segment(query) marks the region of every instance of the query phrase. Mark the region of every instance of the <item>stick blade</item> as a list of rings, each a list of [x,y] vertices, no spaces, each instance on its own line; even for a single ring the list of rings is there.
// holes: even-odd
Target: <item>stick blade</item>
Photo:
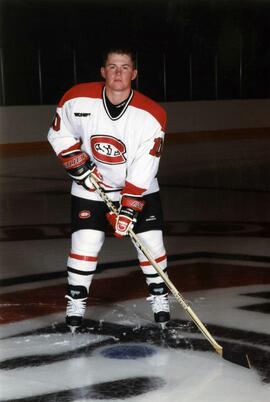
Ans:
[[[230,350],[226,348],[222,348],[222,357],[226,360],[238,365],[242,366],[246,368],[251,369],[251,365],[250,360],[247,354],[245,353],[233,350]]]

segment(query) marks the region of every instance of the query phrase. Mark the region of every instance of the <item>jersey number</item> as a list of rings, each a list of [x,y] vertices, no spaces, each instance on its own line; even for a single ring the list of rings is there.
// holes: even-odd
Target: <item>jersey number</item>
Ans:
[[[163,146],[163,139],[159,137],[159,138],[154,139],[154,145],[152,149],[151,149],[149,153],[153,156],[160,157],[161,155],[162,150]]]

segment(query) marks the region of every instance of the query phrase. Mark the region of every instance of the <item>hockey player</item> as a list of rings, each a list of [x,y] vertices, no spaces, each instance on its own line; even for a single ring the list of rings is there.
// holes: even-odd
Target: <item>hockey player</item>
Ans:
[[[97,266],[98,255],[104,242],[107,219],[114,227],[115,235],[119,237],[126,236],[131,226],[165,272],[167,264],[166,254],[163,242],[162,223],[162,212],[159,195],[159,185],[156,177],[158,169],[164,137],[166,114],[163,108],[152,100],[132,88],[132,82],[137,76],[134,55],[129,49],[117,48],[106,51],[101,72],[104,82],[87,83],[76,85],[66,92],[58,104],[56,115],[48,134],[48,139],[59,159],[72,179],[72,223],[71,249],[67,263],[68,281],[66,323],[73,332],[82,325],[82,319],[84,315],[91,282]],[[156,323],[166,323],[170,318],[167,288],[162,279],[141,252],[137,249],[139,263],[148,285],[150,301]],[[120,210],[117,217],[108,214],[108,209],[94,189],[89,178],[90,174],[94,176],[110,198]]]

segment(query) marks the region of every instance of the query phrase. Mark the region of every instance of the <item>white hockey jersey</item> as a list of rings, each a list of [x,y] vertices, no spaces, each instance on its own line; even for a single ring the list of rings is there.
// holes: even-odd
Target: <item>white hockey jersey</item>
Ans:
[[[78,84],[73,87],[63,96],[58,105],[55,118],[48,134],[48,139],[57,155],[66,150],[80,145],[81,149],[88,154],[102,175],[110,200],[117,201],[121,191],[140,196],[158,191],[159,187],[156,177],[164,138],[166,119],[166,112],[160,105],[137,91],[132,91],[127,103],[121,114],[116,118],[111,117],[105,103],[105,87],[103,82]],[[87,190],[73,181],[72,188],[72,194],[78,197],[95,200],[100,200],[98,194]]]

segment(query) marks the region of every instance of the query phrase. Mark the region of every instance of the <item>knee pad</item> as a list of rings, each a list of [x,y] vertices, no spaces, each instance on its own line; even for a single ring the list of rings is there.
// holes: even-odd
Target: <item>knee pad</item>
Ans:
[[[162,231],[148,231],[150,232],[145,232],[138,234],[139,238],[163,271],[166,272],[167,264],[167,259],[166,252],[163,241],[163,236]],[[145,276],[147,285],[155,284],[159,284],[164,282],[160,275],[157,272],[141,251],[137,248],[139,263],[142,270]]]
[[[97,264],[97,260],[98,254],[103,244],[105,236],[104,232],[89,229],[85,229],[72,233],[71,250],[67,262],[68,280],[69,284],[79,286],[85,286],[89,290],[93,275],[96,269]]]
[[[104,242],[105,236],[104,232],[90,229],[83,229],[73,233],[71,239],[71,250],[75,253],[81,254],[82,255],[97,256]]]
[[[154,231],[150,231],[137,234],[137,236],[142,242],[149,252],[150,252],[154,259],[158,259],[165,255],[166,255],[166,253],[163,241],[163,234],[161,230],[152,230]],[[139,261],[144,261],[147,259],[146,258],[142,252],[141,252],[136,246],[138,255]]]

